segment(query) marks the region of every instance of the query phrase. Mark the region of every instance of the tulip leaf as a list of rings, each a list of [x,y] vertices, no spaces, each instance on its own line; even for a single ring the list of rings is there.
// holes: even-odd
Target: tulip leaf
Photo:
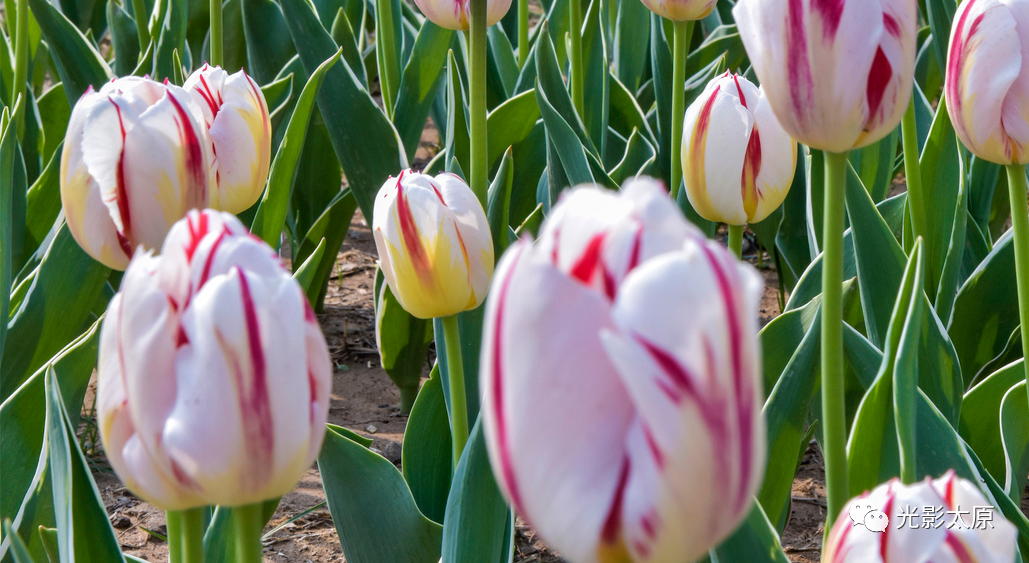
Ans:
[[[334,55],[320,65],[307,81],[295,106],[283,137],[270,168],[268,183],[261,199],[250,231],[274,248],[278,248],[283,228],[294,189],[298,163],[303,150],[316,94],[326,73],[340,58],[341,52],[337,51]]]
[[[187,11],[189,7],[183,2],[169,2],[161,4],[165,9],[162,17],[161,24],[153,35],[155,47],[151,76],[157,80],[170,79],[174,76],[174,54],[176,50],[182,52],[186,50]]]
[[[650,56],[652,83],[654,99],[656,106],[656,131],[658,135],[658,160],[661,167],[660,178],[667,183],[670,176],[671,159],[669,155],[671,150],[671,100],[672,60],[670,43],[666,37],[661,17],[654,13],[650,13]],[[640,104],[644,107],[649,107],[649,104]]]
[[[896,295],[896,301],[885,338],[883,360],[875,382],[863,398],[853,425],[848,446],[851,496],[872,488],[894,476],[899,475],[901,454],[893,428],[901,430],[903,454],[913,455],[909,441],[912,436],[913,396],[912,383],[917,380],[917,340],[921,336],[923,271],[921,245],[916,245],[905,271]]]
[[[56,374],[51,367],[45,376],[46,406],[46,432],[52,479],[55,520],[62,563],[70,562],[83,563],[94,561],[103,562],[124,561],[113,529],[108,518],[98,490],[89,471],[87,462],[78,446],[75,431],[61,395]]]
[[[938,111],[920,160],[920,167],[925,193],[926,237],[927,295],[935,296],[942,277],[953,230],[957,227],[954,212],[959,203],[958,198],[962,196],[960,188],[960,178],[963,173],[961,149],[947,111]],[[939,107],[945,107],[942,98]]]
[[[533,131],[540,116],[540,111],[536,100],[535,91],[530,89],[515,96],[504,102],[490,113],[487,119],[487,160],[492,167],[508,148],[526,140]]]
[[[337,251],[341,246],[357,207],[357,203],[350,189],[340,192],[318,218],[304,237],[296,253],[294,260],[302,263],[318,249],[323,243],[326,251],[319,263],[312,282],[306,293],[309,301],[316,311],[321,311],[333,265],[337,262]]]
[[[312,289],[318,269],[325,252],[325,238],[323,237],[319,242],[315,249],[295,271],[293,277],[305,292],[305,294]]]
[[[30,551],[36,559],[43,555],[36,530],[40,525],[53,526],[52,492],[48,482],[47,451],[45,447],[46,403],[44,380],[48,371],[52,369],[59,381],[64,403],[68,405],[81,405],[87,385],[96,363],[99,335],[99,321],[37,371],[32,377],[0,405],[0,447],[4,454],[0,459],[0,473],[4,476],[0,489],[0,518],[12,518],[26,539]],[[73,423],[78,421],[78,408],[75,409]],[[39,464],[34,465],[25,461],[39,459]]]
[[[459,68],[453,51],[448,51],[446,104],[447,110],[445,154],[448,171],[452,171],[451,164],[456,161],[462,170],[469,169],[470,149],[470,142],[469,129],[464,100],[464,87]]]
[[[401,391],[401,412],[405,414],[410,412],[417,396],[422,373],[428,358],[429,345],[432,341],[432,324],[430,320],[417,318],[406,311],[385,281],[381,269],[377,269],[375,276],[375,326],[376,342],[382,367]]]
[[[317,97],[318,107],[327,127],[331,142],[354,197],[365,217],[372,217],[374,196],[388,176],[407,167],[407,161],[401,149],[397,132],[362,85],[345,60],[328,71]],[[338,49],[322,25],[310,3],[305,0],[282,0],[281,5],[288,28],[306,69],[311,72]]]
[[[240,0],[242,27],[246,45],[247,70],[258,82],[263,84],[271,81],[293,56],[296,52],[282,10],[278,4],[272,0]]]
[[[21,256],[17,257],[19,265],[23,266],[44,242],[47,236],[53,229],[56,220],[61,212],[60,178],[61,155],[59,149],[53,156],[42,173],[28,190],[26,197],[26,222]]]
[[[1006,453],[1003,447],[999,414],[1004,397],[1012,387],[1025,380],[1024,361],[1020,359],[985,377],[965,394],[961,410],[959,426],[960,435],[975,452],[985,467],[992,475],[1001,476],[1006,472]]]
[[[983,368],[1005,351],[1009,338],[1019,325],[1016,284],[1011,282],[1014,269],[1013,233],[1009,232],[999,240],[989,254],[957,291],[948,331],[959,358],[966,388],[978,379]]]
[[[140,48],[135,21],[122,6],[122,5],[114,0],[107,0],[106,13],[112,46],[115,56],[113,71],[119,76],[123,76],[131,74],[137,62],[140,52]]]
[[[89,39],[72,24],[65,15],[60,12],[55,5],[46,0],[24,0],[29,2],[29,6],[47,42],[50,54],[62,83],[69,103],[74,104],[90,85],[97,89],[115,77],[103,58],[96,50]]]
[[[348,64],[362,84],[366,87],[368,83],[367,74],[358,44],[361,40],[355,33],[354,28],[347,15],[347,11],[343,7],[339,7],[330,31],[333,40],[339,45]]]
[[[16,310],[12,312],[0,367],[0,400],[5,399],[31,374],[81,331],[104,288],[109,270],[85,254],[72,237],[65,224],[60,228],[46,252],[35,276]]]
[[[894,166],[899,136],[899,128],[895,130],[878,142],[850,153],[849,158],[850,163],[856,171],[873,202],[878,203],[884,200],[887,196],[894,177]]]
[[[605,21],[602,21],[602,7],[607,3],[599,1],[591,2],[584,18],[582,43],[584,74],[584,91],[589,93],[585,98],[582,111],[585,131],[595,147],[594,155],[600,158],[606,153],[610,107],[610,93],[611,87],[609,77],[608,47],[604,32]]]
[[[711,554],[712,563],[755,562],[789,563],[781,546],[778,534],[759,504],[755,502],[749,514],[740,527],[728,538],[721,543]]]
[[[971,217],[975,222],[982,233],[990,233],[990,220],[991,210],[1002,167],[998,164],[987,161],[973,156],[970,165],[970,176],[968,192],[968,210]]]
[[[30,554],[26,545],[21,538],[13,528],[11,521],[8,519],[3,519],[3,535],[10,544],[10,550],[14,563],[36,563]]]
[[[41,162],[49,162],[55,154],[60,154],[60,148],[63,142],[72,109],[66,96],[63,84],[58,83],[42,94],[37,100],[37,104],[44,133],[43,148],[41,155]]]
[[[473,427],[463,453],[455,471],[451,492],[447,502],[442,544],[442,563],[505,563],[510,561],[513,548],[514,516],[501,494],[493,475],[488,456],[481,416]]]
[[[487,97],[488,107],[495,107],[515,94],[519,73],[518,63],[515,57],[514,49],[508,36],[500,26],[490,26],[487,30],[487,82],[489,86]],[[517,10],[510,10],[509,14],[514,12]]]
[[[0,240],[11,241],[16,230],[20,230],[22,226],[15,226],[15,210],[16,176],[15,161],[19,147],[17,133],[16,120],[11,119],[0,133]],[[15,274],[13,270],[16,263],[14,253],[15,245],[4,243],[0,248],[0,321],[4,321],[9,318],[10,298],[11,289]],[[7,338],[7,322],[0,322],[0,359],[2,358]],[[8,115],[5,107],[4,116]]]
[[[610,176],[613,182],[621,184],[639,174],[643,174],[649,166],[655,166],[656,156],[656,149],[639,130],[634,129],[628,140],[624,153],[621,159],[610,172]]]
[[[657,142],[657,138],[651,129],[644,112],[630,90],[612,75],[610,81],[611,86],[610,93],[610,107],[609,124],[611,129],[628,138],[636,131],[644,135],[648,142],[653,145]]]
[[[848,166],[848,173],[846,185],[846,204],[854,247],[857,275],[865,321],[870,341],[878,347],[883,347],[894,306],[894,301],[901,282],[906,261],[904,251],[879,213],[860,178],[852,167]]]
[[[512,152],[510,147],[505,153],[499,169],[489,188],[487,196],[487,214],[490,231],[492,236],[495,256],[502,256],[508,245],[507,230],[510,224],[510,215],[512,184],[514,177],[514,168]]]
[[[614,35],[613,64],[617,80],[630,90],[634,90],[640,86],[647,58],[647,49],[649,42],[650,25],[649,18],[650,13],[642,3],[632,2],[623,2],[618,5]]]
[[[203,537],[203,563],[233,563],[237,561],[233,533],[234,524],[233,519],[234,511],[231,507],[217,506],[213,511]],[[280,498],[266,500],[262,504],[262,515],[264,526],[271,519],[278,506]]]
[[[808,408],[820,384],[819,378],[820,320],[818,302],[813,302],[806,308],[816,315],[785,367],[777,376],[778,381],[771,390],[762,411],[766,420],[768,452],[775,452],[768,459],[761,491],[758,497],[761,506],[772,523],[780,530],[784,528],[788,519],[791,499],[790,493],[798,462],[806,446]],[[775,348],[768,348],[762,337],[762,348],[769,354],[775,354]],[[787,314],[796,316],[802,314],[802,310]],[[766,382],[771,374],[766,373]]]
[[[940,68],[946,68],[948,48],[948,41],[952,27],[952,22],[957,9],[956,2],[949,0],[944,1],[925,1],[926,16],[932,35],[932,40],[937,63]],[[941,100],[940,108],[945,107]]]
[[[966,153],[959,148],[956,153],[960,170],[957,194],[951,221],[952,227],[949,237],[949,243],[945,251],[945,256],[934,301],[936,309],[942,318],[949,318],[951,314],[958,288],[962,264],[968,254],[966,244],[966,234],[969,230],[968,222],[967,167]]]
[[[400,473],[389,461],[338,433],[329,427],[318,462],[328,503],[346,560],[350,563],[377,563],[387,561],[418,563],[436,563],[439,559],[443,532],[442,527],[424,516],[419,510],[409,488]]]
[[[579,116],[566,87],[553,44],[544,33],[535,53],[538,82],[536,89],[541,112],[548,125],[548,136],[551,123],[563,122],[561,143],[572,147],[572,137],[576,137],[583,150],[597,157],[601,155],[587,133],[585,126]],[[542,100],[546,100],[551,114],[550,118]]]
[[[414,158],[425,123],[445,75],[443,71],[454,34],[452,30],[442,28],[426,18],[417,36],[413,48],[412,55],[403,71],[394,112],[394,121],[408,160]]]
[[[1016,503],[1020,502],[1022,493],[1024,491],[1029,473],[1029,423],[1029,397],[1027,393],[1025,381],[1021,381],[1008,390],[1001,403],[1000,415],[1001,437],[1006,460],[1005,469],[1004,485],[1009,497]]]
[[[429,379],[425,381],[416,399],[405,429],[402,454],[402,467],[404,477],[420,510],[429,518],[438,523],[443,522],[452,479],[452,447],[448,413],[441,383],[438,367],[434,366]]]

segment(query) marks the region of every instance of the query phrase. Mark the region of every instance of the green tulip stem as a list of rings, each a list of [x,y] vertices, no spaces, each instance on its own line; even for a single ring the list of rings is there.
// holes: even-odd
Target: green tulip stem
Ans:
[[[529,40],[529,0],[518,0],[517,10],[518,20],[518,55],[519,67],[524,67],[527,60],[530,49]]]
[[[453,467],[456,469],[469,434],[466,392],[462,354],[457,315],[440,318],[442,324],[445,344],[450,404],[450,415],[453,456]]]
[[[569,0],[569,60],[570,70],[569,83],[572,100],[580,119],[584,119],[584,81],[585,81],[582,50],[582,29],[583,23],[582,0]]]
[[[393,0],[376,0],[376,46],[380,68],[379,76],[381,93],[387,116],[392,120],[394,115],[394,105],[399,87],[399,70],[394,27]]]
[[[28,43],[29,39],[28,28],[28,22],[29,14],[26,0],[18,0],[15,4],[15,51],[13,76],[10,101],[12,107],[16,104],[19,95],[26,91],[26,83],[28,79]],[[22,128],[23,118],[25,114],[27,101],[23,101],[23,107],[17,117],[18,121],[16,131]]]
[[[181,540],[182,518],[182,512],[178,511],[166,511],[166,531],[167,541],[169,548],[169,563],[183,563],[182,544]]]
[[[912,99],[902,121],[902,136],[904,163],[908,197],[907,201],[913,234],[910,241],[906,241],[907,251],[921,235],[924,239],[927,235],[924,196],[919,160],[917,129],[914,99]]]
[[[1006,167],[1008,180],[1010,203],[1014,235],[1015,260],[1022,344],[1023,350],[1029,349],[1029,300],[1029,208],[1027,208],[1027,192],[1026,169],[1025,165],[1010,165]],[[1027,380],[1027,392],[1029,392],[1029,361],[1023,361]],[[1023,357],[1029,355],[1023,352]]]
[[[183,563],[203,563],[204,558],[203,549],[203,539],[205,530],[204,523],[204,508],[194,508],[181,511],[171,511],[167,512],[168,520],[168,541],[173,560]]]
[[[673,69],[672,82],[671,151],[670,190],[673,201],[677,199],[682,178],[681,151],[685,109],[685,73],[689,47],[695,25],[695,21],[674,21],[673,26]]]
[[[742,259],[742,247],[744,226],[728,225],[728,248],[738,259]]]
[[[210,0],[210,58],[209,63],[213,66],[222,66],[224,63],[224,47],[223,34],[222,11],[222,0]],[[141,47],[141,51],[145,51],[145,47]]]
[[[150,42],[149,27],[149,18],[145,8],[144,0],[132,0],[131,4],[133,9],[133,14],[140,46],[139,53],[140,60],[144,56]]]
[[[471,4],[470,9],[469,49],[470,77],[469,85],[470,127],[470,187],[477,197],[484,210],[487,206],[488,175],[487,148],[486,64],[487,50],[487,0],[469,0]]]
[[[848,472],[846,450],[845,406],[843,358],[843,316],[842,297],[844,214],[845,210],[844,195],[847,167],[847,153],[835,153],[825,152],[825,180],[821,325],[821,391],[823,434],[823,455],[825,462],[827,501],[827,517],[826,530],[831,529],[834,520],[840,513],[849,496]]]
[[[236,563],[262,563],[262,546],[260,538],[263,526],[263,503],[251,504],[232,508],[232,518],[234,529]]]

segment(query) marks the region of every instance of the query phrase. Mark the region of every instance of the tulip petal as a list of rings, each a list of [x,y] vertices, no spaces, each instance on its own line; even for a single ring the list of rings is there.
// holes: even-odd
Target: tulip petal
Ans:
[[[721,90],[729,84],[718,80],[705,95],[700,96],[704,103],[691,105],[684,128],[683,149],[683,162],[687,191],[690,201],[701,216],[709,220],[737,225],[747,224],[747,214],[744,208],[741,181],[741,175],[747,150],[747,143],[754,126],[754,116],[741,104],[738,96]]]
[[[618,498],[624,444],[633,410],[622,383],[604,354],[600,354],[599,329],[612,327],[605,298],[564,275],[550,263],[549,257],[524,241],[512,246],[498,265],[496,292],[489,301],[482,354],[481,375],[485,401],[491,404],[484,411],[491,462],[497,470],[498,481],[519,512],[545,533],[548,540],[572,561],[594,560],[602,529]],[[533,338],[514,337],[525,333],[531,327]]]
[[[83,139],[85,126],[96,106],[110,104],[106,97],[96,93],[90,88],[76,105],[71,114],[61,161],[61,201],[68,227],[78,244],[91,256],[113,269],[125,270],[134,251],[131,244],[117,229],[101,194],[99,185],[90,174],[84,161],[83,150]]]
[[[1017,162],[1024,150],[1012,141],[1002,126],[1005,101],[1012,90],[1022,68],[1022,49],[1016,29],[1016,21],[1007,6],[999,3],[979,0],[964,3],[955,16],[949,48],[946,88],[946,102],[956,131],[961,139],[975,154],[994,162],[1009,164]]]
[[[254,204],[263,192],[270,164],[271,126],[265,101],[260,89],[249,77],[240,71],[226,79],[220,95],[224,100],[210,128],[217,163],[218,207],[232,213],[242,212]]]
[[[169,228],[189,210],[207,207],[209,185],[210,141],[189,110],[188,95],[170,89],[166,96],[141,114],[137,123],[127,133],[124,151],[124,183],[134,227],[135,240],[149,248],[159,248]]]
[[[760,131],[762,152],[761,167],[755,181],[758,188],[758,201],[756,210],[748,219],[748,223],[756,223],[764,220],[780,206],[787,196],[795,175],[797,160],[797,144],[781,126],[765,96],[762,94],[755,105],[754,115]]]

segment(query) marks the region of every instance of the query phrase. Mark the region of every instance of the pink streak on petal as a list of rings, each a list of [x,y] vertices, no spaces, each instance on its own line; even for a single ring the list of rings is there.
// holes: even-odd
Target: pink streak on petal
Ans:
[[[882,48],[880,47],[877,52],[873,61],[867,85],[868,117],[868,122],[873,122],[880,110],[884,96],[893,76],[893,69]]]
[[[786,8],[788,21],[786,28],[786,40],[790,64],[788,69],[790,84],[790,91],[793,107],[793,113],[799,124],[806,124],[807,120],[805,116],[811,104],[813,86],[812,75],[808,55],[807,31],[804,25],[803,6],[803,0],[790,0]]]
[[[813,12],[817,12],[823,21],[823,35],[826,40],[833,41],[838,30],[846,2],[846,0],[811,0],[811,7]]]
[[[601,540],[608,544],[614,544],[617,540],[620,534],[625,492],[628,484],[628,480],[630,469],[630,459],[626,454],[623,459],[616,487],[613,494],[610,507],[601,530]]]
[[[237,269],[245,318],[250,357],[251,378],[249,387],[243,384],[241,371],[237,371],[240,406],[244,439],[249,465],[251,471],[249,476],[253,481],[249,484],[256,489],[263,485],[271,474],[273,468],[274,432],[271,415],[270,398],[268,394],[267,371],[256,310],[245,274]]]

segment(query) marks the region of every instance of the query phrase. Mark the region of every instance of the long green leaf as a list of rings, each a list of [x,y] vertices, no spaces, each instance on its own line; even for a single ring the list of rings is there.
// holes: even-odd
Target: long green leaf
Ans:
[[[124,561],[113,529],[108,519],[98,490],[89,471],[87,463],[80,449],[58,386],[57,378],[51,368],[45,377],[46,400],[46,432],[51,464],[55,518],[60,549],[61,563],[75,563]]]
[[[30,375],[81,331],[103,290],[109,270],[85,254],[74,240],[66,225],[61,227],[42,260],[38,273],[31,282],[24,298],[12,315],[0,367],[0,399],[6,399]]]
[[[439,524],[443,522],[452,479],[452,447],[448,413],[441,383],[438,367],[434,366],[429,378],[419,392],[405,429],[402,454],[402,468],[404,477],[420,510],[428,517]]]
[[[418,146],[421,134],[440,85],[445,77],[444,66],[447,60],[448,49],[452,43],[454,32],[439,26],[426,19],[419,32],[413,47],[412,55],[404,70],[400,83],[394,116],[394,121],[406,152],[407,159],[413,159]]]
[[[373,216],[373,202],[375,195],[388,176],[408,167],[396,131],[346,63],[342,61],[327,73],[317,97],[318,106],[329,132],[333,147],[357,202],[366,218]],[[311,72],[338,49],[322,25],[310,3],[305,0],[282,0],[281,4],[289,30],[305,67]]]
[[[442,562],[447,563],[500,563],[508,561],[507,545],[513,535],[513,516],[496,484],[490,464],[480,417],[472,429],[460,461],[457,466],[447,505],[443,531],[442,550]]]
[[[348,563],[379,563],[389,561],[416,563],[436,563],[439,559],[442,536],[442,527],[428,519],[419,511],[411,492],[398,470],[388,461],[330,428],[326,435],[322,451],[318,460],[328,503]]]
[[[111,70],[101,56],[93,47],[91,42],[52,4],[46,0],[27,0],[47,42],[54,64],[64,86],[69,103],[73,105],[90,86],[97,89],[114,77]]]
[[[274,248],[278,247],[293,191],[297,165],[301,155],[307,133],[316,94],[326,73],[340,58],[342,52],[338,51],[331,57],[322,63],[309,79],[302,91],[291,116],[279,148],[271,165],[267,187],[260,201],[251,229],[253,233]]]
[[[385,281],[380,268],[375,274],[375,320],[376,344],[379,351],[381,366],[401,391],[401,410],[405,413],[409,412],[415,401],[432,338],[432,324],[430,320],[417,318],[406,311]]]
[[[1022,381],[1008,390],[1001,403],[1000,418],[1001,437],[1005,456],[1005,470],[1004,485],[1009,497],[1016,503],[1020,502],[1029,474],[1029,423],[1029,401],[1026,390],[1026,382]]]

